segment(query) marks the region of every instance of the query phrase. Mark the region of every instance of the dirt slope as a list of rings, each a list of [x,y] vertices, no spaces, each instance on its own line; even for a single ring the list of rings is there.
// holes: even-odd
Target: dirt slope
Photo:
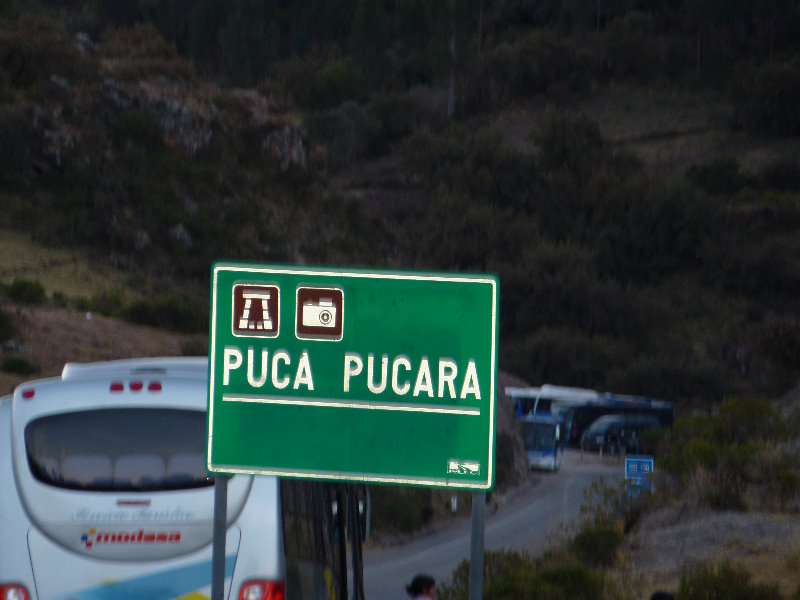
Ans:
[[[681,569],[697,562],[708,562],[715,564],[728,560],[737,565],[744,565],[751,575],[754,582],[778,585],[784,598],[790,598],[800,590],[800,516],[775,514],[701,510],[689,510],[684,506],[676,505],[662,508],[647,516],[632,533],[627,536],[623,546],[620,573],[641,592],[641,597],[646,598],[657,589],[677,591]]]
[[[0,371],[0,395],[10,393],[16,385],[31,378],[58,375],[66,362],[81,362],[150,356],[171,356],[183,354],[181,345],[196,338],[150,327],[135,325],[100,315],[59,308],[4,305],[3,309],[13,316],[17,334],[14,341],[6,345],[4,353],[19,351],[28,361],[39,368],[39,372],[32,375],[18,375]]]

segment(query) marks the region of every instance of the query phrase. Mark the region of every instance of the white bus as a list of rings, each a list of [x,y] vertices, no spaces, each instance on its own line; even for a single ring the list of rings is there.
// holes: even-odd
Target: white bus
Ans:
[[[207,358],[176,357],[65,365],[61,376],[22,384],[10,396],[0,399],[0,600],[198,600],[210,597],[211,586],[215,480],[206,471]],[[224,597],[232,600],[347,599],[346,506],[354,505],[355,486],[236,474],[228,480]],[[359,560],[361,535],[355,534],[350,542],[360,546],[353,556]],[[360,582],[360,563],[349,580]]]

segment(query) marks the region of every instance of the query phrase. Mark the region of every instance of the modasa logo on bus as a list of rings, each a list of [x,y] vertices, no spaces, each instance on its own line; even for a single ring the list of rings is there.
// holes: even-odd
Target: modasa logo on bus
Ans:
[[[143,529],[136,531],[100,531],[96,528],[92,528],[81,536],[81,540],[87,549],[102,545],[174,544],[181,542],[181,533],[178,531],[151,531]]]

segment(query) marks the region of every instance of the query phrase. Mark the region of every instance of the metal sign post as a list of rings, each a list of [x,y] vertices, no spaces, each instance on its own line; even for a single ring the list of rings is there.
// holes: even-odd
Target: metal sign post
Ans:
[[[471,541],[469,587],[469,600],[481,600],[483,589],[484,536],[486,492],[474,492],[472,495],[472,518]]]
[[[214,490],[214,506],[213,529],[212,558],[212,581],[211,600],[224,600],[225,564],[225,553],[227,510],[227,491],[228,477],[224,475],[219,475],[215,477]]]

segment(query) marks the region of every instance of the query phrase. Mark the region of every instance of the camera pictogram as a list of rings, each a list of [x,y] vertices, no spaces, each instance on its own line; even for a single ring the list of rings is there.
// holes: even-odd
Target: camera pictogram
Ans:
[[[343,331],[343,291],[338,288],[324,288],[298,287],[296,305],[296,334],[299,339],[341,340]]]

